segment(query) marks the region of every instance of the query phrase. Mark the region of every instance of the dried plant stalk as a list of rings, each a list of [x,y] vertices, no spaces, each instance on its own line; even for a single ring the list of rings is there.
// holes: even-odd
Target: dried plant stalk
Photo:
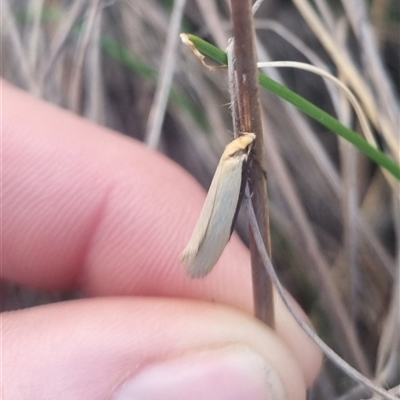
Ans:
[[[239,122],[234,124],[243,132],[252,132],[256,134],[256,143],[254,151],[254,160],[249,179],[252,195],[252,201],[261,229],[261,233],[264,239],[265,246],[271,255],[268,207],[268,202],[263,145],[263,136],[259,95],[258,88],[258,77],[253,20],[250,0],[231,0],[234,38],[234,50],[235,58],[237,91],[235,100],[237,105]],[[271,280],[266,271],[251,232],[249,238],[252,269],[254,306],[255,316],[270,326],[274,326],[273,292]]]

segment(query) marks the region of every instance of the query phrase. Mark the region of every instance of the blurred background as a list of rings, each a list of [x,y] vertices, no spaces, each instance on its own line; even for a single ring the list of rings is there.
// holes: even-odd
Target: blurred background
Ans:
[[[180,32],[192,33],[225,50],[231,35],[230,3],[224,0],[159,1],[127,0],[2,0],[1,76],[18,87],[93,121],[144,142],[168,156],[187,170],[207,189],[223,148],[233,138],[227,72],[223,70],[209,71],[177,37]],[[393,387],[400,384],[400,259],[400,229],[399,184],[388,179],[379,168],[347,143],[276,96],[261,88],[270,206],[273,261],[283,283],[309,315],[320,336],[339,354],[367,376],[374,377],[377,383]],[[340,78],[359,98],[372,127],[374,141],[380,149],[399,162],[400,111],[400,2],[396,0],[314,0],[264,0],[255,15],[258,57],[260,61],[301,61],[321,67]],[[265,73],[314,103],[354,130],[359,131],[359,123],[342,92],[316,75],[290,68],[278,69],[267,68]],[[327,360],[321,375],[309,394],[309,399],[364,399],[360,388]],[[74,297],[75,293],[41,293],[2,281],[2,310],[10,310]],[[247,218],[242,211],[236,229],[247,244]]]

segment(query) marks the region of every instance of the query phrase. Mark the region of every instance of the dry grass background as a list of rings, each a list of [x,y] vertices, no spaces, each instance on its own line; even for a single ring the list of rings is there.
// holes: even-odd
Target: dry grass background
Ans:
[[[223,146],[232,138],[227,76],[225,71],[211,72],[204,68],[187,48],[166,41],[168,34],[181,25],[181,31],[197,34],[224,49],[231,33],[229,1],[206,0],[188,1],[178,25],[170,23],[173,1],[137,0],[116,1],[98,0],[2,0],[2,54],[1,75],[10,82],[45,99],[122,133],[148,142],[152,125],[158,135],[152,144],[193,174],[204,187],[208,186]],[[274,264],[283,282],[310,316],[321,337],[343,357],[378,383],[392,387],[400,384],[400,227],[399,186],[389,184],[380,170],[350,146],[273,95],[261,90],[268,171]],[[360,98],[374,129],[375,138],[384,151],[399,161],[400,111],[400,3],[396,0],[315,1],[312,10],[308,1],[275,1],[264,1],[255,16],[259,60],[297,60],[324,66],[348,84]],[[357,131],[358,124],[341,93],[334,89],[328,90],[322,79],[303,71],[267,69],[266,73],[339,118],[345,124]],[[326,361],[320,377],[310,392],[309,399],[355,399],[366,398],[350,379]],[[3,282],[3,309],[12,309],[67,298],[73,294],[43,294]],[[165,112],[158,111],[164,120],[160,129],[154,128],[154,97],[163,57],[169,57],[175,69],[169,98]],[[240,215],[237,228],[246,243],[247,225],[245,215]],[[342,329],[355,333],[356,341],[351,343],[338,333]],[[332,307],[338,301],[343,308]]]

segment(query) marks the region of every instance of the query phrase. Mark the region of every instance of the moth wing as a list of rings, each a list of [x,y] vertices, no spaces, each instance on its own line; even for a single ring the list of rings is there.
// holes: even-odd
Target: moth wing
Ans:
[[[206,234],[208,226],[212,216],[214,206],[219,190],[220,182],[218,178],[221,174],[222,165],[220,163],[217,168],[210,186],[204,203],[198,219],[188,243],[186,247],[183,251],[179,259],[191,277],[193,275],[188,271],[192,270],[192,265]]]
[[[244,154],[243,157],[229,158],[220,163],[215,174],[198,221],[187,246],[181,256],[181,261],[185,268],[188,275],[193,278],[205,276],[213,267],[220,257],[231,235],[231,228],[233,224],[239,202],[242,179],[243,164],[246,157]]]

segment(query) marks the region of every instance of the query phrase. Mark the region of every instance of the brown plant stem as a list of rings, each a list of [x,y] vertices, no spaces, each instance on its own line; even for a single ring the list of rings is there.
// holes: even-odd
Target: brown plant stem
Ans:
[[[239,127],[239,131],[246,132],[252,132],[256,134],[256,142],[254,150],[254,159],[249,176],[249,184],[252,195],[251,199],[268,254],[271,255],[268,207],[268,202],[263,144],[263,136],[260,104],[258,86],[258,77],[253,20],[250,0],[231,0],[236,74],[236,101],[239,121],[235,121],[235,125]],[[252,271],[254,310],[255,316],[269,326],[274,327],[274,311],[272,282],[264,267],[263,262],[256,245],[252,231],[250,230],[249,237]]]

